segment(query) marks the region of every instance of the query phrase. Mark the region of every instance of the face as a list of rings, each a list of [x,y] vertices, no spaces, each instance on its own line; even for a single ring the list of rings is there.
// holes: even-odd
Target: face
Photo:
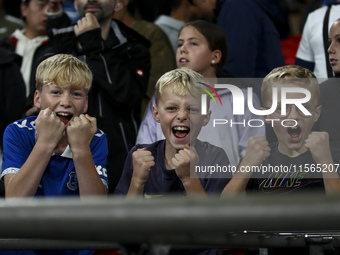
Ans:
[[[273,121],[273,126],[274,130],[279,142],[279,151],[284,154],[288,156],[296,156],[303,153],[308,150],[304,145],[306,140],[311,132],[313,125],[318,119],[320,115],[321,109],[321,105],[317,106],[316,100],[312,97],[310,101],[304,104],[305,108],[313,115],[304,115],[297,109],[295,105],[287,105],[287,109],[292,109],[287,116],[283,117],[279,115],[281,104],[281,95],[280,91],[282,86],[278,85],[278,100],[277,113],[275,113],[265,116],[264,115],[265,119],[279,119],[279,121]],[[268,100],[265,100],[264,104],[266,108],[270,108],[272,104],[272,98],[271,91],[266,91]],[[291,99],[295,99],[304,98],[306,95],[299,93],[288,93],[287,98]],[[286,126],[282,126],[281,121],[291,119],[295,120],[297,124],[293,121],[285,121],[283,124]],[[295,87],[298,85],[291,84],[293,85],[284,84],[285,87]],[[284,127],[289,125],[291,127]],[[270,120],[270,126],[272,122]]]
[[[329,56],[329,60],[333,70],[335,74],[340,74],[340,21],[336,21],[332,26],[329,33],[329,39],[330,45],[328,49]]]
[[[154,106],[153,113],[155,120],[161,124],[162,131],[166,139],[166,148],[174,149],[177,151],[184,148],[185,145],[194,145],[197,137],[202,127],[208,123],[210,116],[210,112],[204,116],[201,115],[201,102],[199,97],[191,97],[189,93],[186,96],[182,97],[175,95],[172,91],[172,87],[170,85],[164,89],[157,106]]]
[[[176,54],[176,59],[177,67],[183,67],[191,69],[201,74],[206,77],[210,77],[212,75],[209,73],[216,73],[215,68],[212,64],[212,61],[218,62],[217,61],[215,52],[211,51],[207,40],[197,29],[192,26],[187,26],[182,29],[179,35],[178,40],[178,46]]]
[[[63,123],[64,122],[66,126],[70,120],[74,117],[86,112],[88,104],[88,99],[86,91],[82,89],[73,89],[70,86],[63,88],[54,84],[50,85],[44,85],[41,92],[37,91],[35,92],[34,103],[37,108],[44,109],[48,107],[53,110]]]
[[[111,20],[114,12],[120,10],[122,6],[122,4],[121,0],[99,0],[95,1],[87,0],[74,0],[75,9],[79,12],[79,15],[84,18],[86,13],[92,13],[97,19],[100,24]]]
[[[34,33],[35,36],[41,35],[45,35],[46,33],[47,18],[46,11],[49,1],[47,0],[30,0],[28,7],[24,4],[21,5],[21,9],[23,17],[25,17],[26,21],[26,31],[29,31],[29,33]]]

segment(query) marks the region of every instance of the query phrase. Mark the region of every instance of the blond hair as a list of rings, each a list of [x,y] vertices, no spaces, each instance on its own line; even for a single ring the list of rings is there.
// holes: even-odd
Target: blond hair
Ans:
[[[204,88],[204,84],[208,84],[207,80],[200,74],[190,69],[186,68],[177,68],[162,75],[158,80],[155,86],[155,100],[157,104],[165,88],[171,86],[174,94],[178,96],[183,97],[190,93],[195,95],[196,94],[200,94],[204,93],[202,89]],[[191,85],[195,84],[195,86]]]
[[[44,85],[49,85],[53,83],[61,87],[65,87],[70,86],[76,89],[83,89],[87,92],[90,90],[92,82],[93,77],[92,73],[86,64],[72,55],[64,54],[58,54],[48,58],[40,63],[36,71],[36,89],[41,92]]]
[[[316,99],[317,104],[319,104],[320,94],[319,84],[315,75],[309,70],[300,66],[296,65],[288,65],[275,68],[265,77],[262,83],[261,90],[262,103],[267,99],[267,91],[272,88],[274,84],[294,84],[298,86],[309,90],[313,98]]]

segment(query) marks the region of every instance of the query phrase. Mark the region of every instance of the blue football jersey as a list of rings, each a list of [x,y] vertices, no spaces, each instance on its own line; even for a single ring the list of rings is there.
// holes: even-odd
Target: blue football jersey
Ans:
[[[3,161],[1,173],[1,180],[6,174],[17,173],[25,163],[37,141],[37,134],[35,124],[36,116],[17,121],[9,125],[4,132],[3,145]],[[37,191],[36,196],[56,196],[79,195],[79,190],[77,176],[72,157],[72,153],[68,145],[63,154],[53,154],[43,175]],[[106,135],[102,130],[98,129],[91,142],[90,147],[97,172],[106,188],[108,189],[108,181],[106,168],[108,151]]]

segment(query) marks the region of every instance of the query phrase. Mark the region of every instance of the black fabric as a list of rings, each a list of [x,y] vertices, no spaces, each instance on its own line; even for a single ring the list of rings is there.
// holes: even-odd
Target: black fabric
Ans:
[[[25,104],[26,96],[25,85],[21,75],[20,69],[21,59],[15,54],[9,51],[0,48],[0,151],[3,147],[3,134],[5,129],[7,125],[20,118],[25,109]],[[2,181],[0,181],[0,197],[4,197],[4,185]]]
[[[327,73],[328,77],[332,77],[333,75],[333,71],[329,61],[329,57],[328,50],[329,44],[328,40],[329,36],[328,35],[329,33],[328,28],[330,11],[332,6],[330,5],[329,5],[326,12],[324,19],[323,26],[323,38],[325,57],[326,61]]]

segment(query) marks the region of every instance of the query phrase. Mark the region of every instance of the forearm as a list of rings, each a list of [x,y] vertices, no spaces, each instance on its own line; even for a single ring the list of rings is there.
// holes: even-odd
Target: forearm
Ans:
[[[187,195],[190,196],[206,196],[206,193],[201,183],[199,178],[189,178],[185,180],[181,180]]]
[[[40,145],[41,144],[37,143],[25,163],[21,168],[18,173],[14,174],[10,174],[9,176],[5,176],[5,188],[6,198],[21,197],[34,197],[36,193],[42,177],[45,170],[50,160],[53,150]]]
[[[322,172],[324,185],[325,187],[325,191],[327,195],[338,194],[339,194],[340,190],[340,181],[338,173],[336,171],[337,168],[336,167],[334,164],[333,160],[329,160],[328,162],[326,161],[323,162],[322,165],[327,166],[327,170],[330,170],[327,172]]]
[[[221,197],[226,197],[232,195],[245,195],[246,193],[246,188],[252,173],[248,172],[244,172],[240,170],[243,167],[247,165],[245,162],[242,162],[239,167],[237,171],[233,177],[226,186],[222,192]]]
[[[144,184],[141,183],[136,181],[133,177],[131,180],[131,181],[128,192],[126,196],[128,198],[136,197],[144,195],[143,194],[144,188]]]
[[[106,188],[97,172],[92,156],[90,148],[85,148],[87,149],[72,150],[73,155],[73,159],[76,172],[79,186],[79,193],[80,197],[87,196],[106,196]]]

